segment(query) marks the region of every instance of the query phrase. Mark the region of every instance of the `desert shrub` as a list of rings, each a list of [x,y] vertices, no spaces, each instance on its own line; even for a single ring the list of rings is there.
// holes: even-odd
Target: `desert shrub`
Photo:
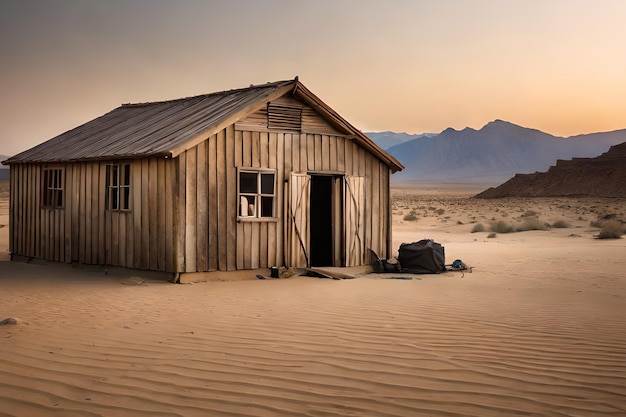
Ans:
[[[516,229],[518,231],[541,230],[545,230],[546,228],[544,224],[537,218],[535,217],[529,217],[524,220]]]
[[[501,233],[511,233],[515,231],[515,229],[512,225],[501,220],[499,221],[493,222],[491,225],[491,230],[492,232]]]
[[[598,220],[592,221],[590,222],[590,226],[593,227],[597,228],[601,228],[604,221],[599,219]]]
[[[489,233],[487,236],[487,238],[493,238],[497,237],[497,234],[492,232],[493,233]]]
[[[538,213],[532,210],[528,210],[521,216],[524,217],[533,217],[538,215]]]
[[[445,213],[445,210],[441,208],[438,209],[434,211],[439,215],[441,215]]]
[[[571,226],[571,224],[564,220],[556,220],[551,226],[554,228],[570,228]]]
[[[471,233],[481,232],[485,231],[485,226],[481,223],[476,223],[471,230]]]
[[[613,220],[607,220],[602,223],[601,230],[597,238],[602,239],[619,238],[623,235],[625,231],[625,227],[620,221],[611,219]]]
[[[403,219],[406,221],[416,221],[418,218],[415,211],[413,210],[406,215],[405,215]]]
[[[609,214],[600,214],[598,215],[596,220],[590,222],[590,227],[602,228],[604,224],[608,221],[615,220],[618,214],[612,213]]]

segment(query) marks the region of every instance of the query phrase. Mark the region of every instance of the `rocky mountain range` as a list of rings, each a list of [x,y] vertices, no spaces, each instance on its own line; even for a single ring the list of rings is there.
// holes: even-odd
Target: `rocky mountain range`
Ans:
[[[387,149],[393,146],[406,142],[417,139],[430,138],[439,134],[436,133],[409,134],[404,132],[400,133],[389,131],[383,132],[370,132],[366,133],[377,145],[384,149]]]
[[[394,182],[458,183],[472,183],[488,185],[500,184],[519,173],[529,173],[546,170],[558,160],[582,157],[595,157],[607,151],[613,145],[626,142],[626,129],[614,131],[573,136],[565,138],[551,135],[535,129],[526,128],[501,120],[494,120],[478,130],[466,128],[461,131],[449,128],[437,135],[427,134],[410,136],[405,133],[400,134],[395,138],[393,132],[373,133],[366,134],[406,166],[404,171],[396,173],[392,178]]]
[[[558,160],[595,157],[607,151],[611,146],[626,142],[626,129],[614,131],[573,136],[565,138],[551,135],[535,129],[526,128],[501,120],[494,120],[478,130],[467,128],[460,130],[449,128],[438,134],[428,133],[413,135],[405,133],[385,132],[365,132],[371,139],[396,158],[405,166],[404,170],[393,175],[392,181],[396,183],[407,182],[436,183],[470,183],[493,186],[503,183],[515,175],[546,171]],[[0,178],[8,179],[8,167],[0,164]],[[0,155],[0,161],[9,157]]]
[[[608,152],[594,158],[576,158],[569,160],[559,160],[546,172],[540,172],[529,174],[518,174],[500,186],[490,188],[477,195],[478,198],[529,197],[595,196],[602,197],[626,197],[626,142],[611,147]]]

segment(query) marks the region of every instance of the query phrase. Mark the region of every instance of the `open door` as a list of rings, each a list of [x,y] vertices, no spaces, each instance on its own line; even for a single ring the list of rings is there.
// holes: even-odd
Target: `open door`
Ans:
[[[290,192],[287,230],[289,230],[288,243],[289,252],[288,257],[290,267],[310,267],[309,248],[310,236],[309,219],[310,207],[309,209],[310,193],[310,176],[306,174],[291,174],[290,183]]]
[[[364,257],[366,252],[364,235],[365,233],[365,177],[347,176],[345,180],[344,213],[345,235],[345,266],[356,266],[364,264]]]
[[[344,241],[343,236],[343,202],[344,198],[342,193],[344,177],[340,175],[316,174],[311,174],[310,184],[309,219],[310,228],[309,259],[312,267],[343,266]]]

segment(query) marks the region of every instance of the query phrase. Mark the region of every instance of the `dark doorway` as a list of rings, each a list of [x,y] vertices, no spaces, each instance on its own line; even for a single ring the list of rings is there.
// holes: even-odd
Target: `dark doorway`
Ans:
[[[334,242],[333,227],[333,176],[311,175],[310,198],[310,260],[311,266],[333,266],[333,247]]]

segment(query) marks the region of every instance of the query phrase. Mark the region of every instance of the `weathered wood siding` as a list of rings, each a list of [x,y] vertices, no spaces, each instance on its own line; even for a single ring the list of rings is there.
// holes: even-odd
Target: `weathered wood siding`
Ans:
[[[11,166],[11,231],[10,250],[14,254],[57,261],[118,266],[169,272],[194,272],[262,268],[289,263],[289,259],[302,259],[293,252],[293,243],[290,239],[290,174],[325,173],[348,177],[359,177],[364,191],[358,198],[364,226],[357,233],[362,247],[355,251],[357,259],[350,258],[350,264],[369,263],[367,248],[374,249],[382,259],[389,255],[390,243],[389,167],[323,119],[311,108],[292,98],[280,98],[278,104],[302,105],[302,132],[275,131],[267,128],[265,109],[231,125],[173,159],[147,159],[124,161],[131,164],[131,198],[129,211],[105,211],[106,161],[58,164],[64,171],[64,207],[55,209],[41,208],[41,181],[43,166],[35,164],[15,164]],[[276,218],[268,221],[237,219],[237,168],[264,168],[276,170],[275,210]]]
[[[49,166],[62,168],[64,172],[63,208],[44,208],[41,201],[42,189],[41,181],[43,166],[35,164],[17,164],[11,166],[11,227],[10,250],[12,254],[61,262],[87,264],[112,265],[139,269],[174,272],[173,253],[173,197],[176,171],[172,160],[147,159],[123,162],[131,164],[131,182],[130,211],[105,211],[106,162],[92,162],[57,164]]]
[[[180,272],[194,272],[262,268],[289,263],[288,237],[291,232],[289,183],[292,173],[323,172],[364,178],[363,214],[364,224],[362,248],[357,252],[361,259],[353,262],[359,264],[369,263],[367,248],[371,248],[384,258],[389,254],[390,239],[389,206],[388,202],[390,170],[385,164],[359,146],[348,136],[342,135],[306,106],[303,110],[303,133],[274,131],[267,129],[265,110],[260,111],[212,136],[199,145],[182,153],[179,157],[180,195],[178,199],[178,212],[183,217],[178,220],[183,226],[178,237],[182,255],[177,260]],[[237,220],[237,167],[276,169],[276,220]]]

